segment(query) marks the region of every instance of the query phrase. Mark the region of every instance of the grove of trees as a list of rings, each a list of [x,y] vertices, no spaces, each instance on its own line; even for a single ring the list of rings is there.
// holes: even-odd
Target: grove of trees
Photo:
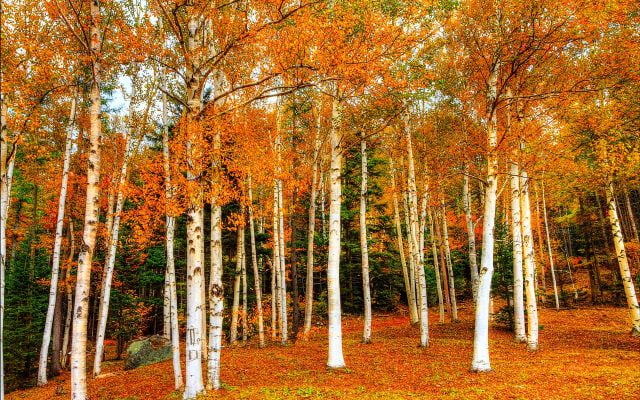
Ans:
[[[327,335],[327,368],[344,370],[350,363],[343,351],[342,315],[363,315],[362,343],[377,341],[372,322],[380,312],[406,312],[422,352],[430,352],[429,313],[438,313],[439,324],[457,324],[459,308],[468,303],[475,316],[473,347],[468,349],[470,371],[491,371],[490,320],[505,324],[530,352],[540,349],[538,309],[604,304],[628,308],[628,332],[640,336],[640,309],[636,289],[640,283],[640,180],[640,4],[628,0],[563,1],[392,0],[3,0],[1,9],[0,256],[0,400],[6,391],[39,385],[69,369],[71,399],[88,400],[87,379],[101,379],[106,347],[114,344],[118,359],[132,339],[157,333],[171,340],[175,388],[187,399],[221,388],[221,353],[238,344],[255,341],[259,347],[289,344],[316,334]]]

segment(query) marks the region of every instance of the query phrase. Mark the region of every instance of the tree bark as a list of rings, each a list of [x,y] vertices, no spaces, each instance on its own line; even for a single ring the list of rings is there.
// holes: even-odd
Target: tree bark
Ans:
[[[116,198],[116,209],[115,209],[112,229],[109,236],[110,239],[107,251],[107,258],[105,268],[104,280],[102,284],[102,292],[99,313],[98,325],[93,372],[93,376],[96,377],[101,374],[101,364],[104,352],[104,341],[108,316],[111,286],[115,264],[115,259],[119,236],[119,230],[125,198],[124,193],[127,177],[128,162],[131,155],[132,140],[130,132],[125,139],[125,149],[119,179]]]
[[[60,265],[61,245],[62,243],[66,201],[71,151],[73,141],[76,107],[76,98],[75,93],[73,94],[70,113],[65,143],[65,151],[63,160],[63,164],[61,186],[58,205],[56,228],[53,251],[51,279],[49,294],[49,300],[45,322],[44,334],[40,352],[37,382],[38,386],[44,386],[47,382],[47,359],[51,334],[53,327],[54,314],[61,304],[58,300],[58,281]]]
[[[536,274],[534,248],[531,221],[531,211],[529,191],[530,181],[527,175],[526,171],[521,171],[520,184],[521,195],[520,202],[522,229],[522,241],[524,257],[524,284],[526,296],[527,322],[527,347],[530,351],[534,351],[538,349],[538,316],[535,285],[535,278]]]
[[[451,257],[450,250],[448,231],[448,227],[446,217],[446,208],[445,204],[444,199],[441,199],[442,214],[443,232],[443,238],[447,269],[449,278],[449,288],[451,304],[451,318],[452,322],[458,322],[457,306],[456,295],[455,282]]]
[[[410,234],[413,252],[412,256],[414,260],[418,285],[417,287],[420,322],[420,347],[426,347],[429,345],[428,314],[426,279],[423,261],[419,254],[418,233],[418,207],[416,182],[411,133],[408,118],[405,121],[405,132],[408,160],[408,182],[409,200]]]
[[[416,304],[414,290],[412,291],[411,283],[409,279],[409,273],[406,260],[403,239],[403,235],[400,217],[396,182],[393,158],[391,158],[390,161],[393,197],[394,217],[395,226],[396,230],[398,251],[400,255],[400,259],[401,263],[408,305],[411,325],[419,322]]]
[[[307,245],[306,276],[305,307],[305,318],[303,332],[303,337],[308,338],[311,328],[313,312],[313,301],[314,255],[315,233],[315,226],[316,210],[318,178],[319,156],[321,144],[320,134],[321,124],[321,111],[319,108],[317,118],[314,147],[312,170],[312,177],[308,218]]]
[[[360,237],[361,259],[363,294],[364,312],[363,343],[371,343],[372,326],[371,294],[369,272],[368,246],[366,218],[367,208],[367,192],[368,176],[366,143],[364,131],[361,131],[361,179],[360,202],[359,220],[360,224]]]
[[[242,271],[242,265],[244,254],[244,227],[242,222],[241,224],[237,229],[237,239],[236,262],[236,267],[235,271],[233,292],[232,315],[230,330],[230,344],[235,344],[238,336],[238,324],[240,316],[239,304],[240,300],[241,279]],[[241,207],[241,214],[244,215],[243,205]]]
[[[262,294],[260,276],[260,272],[258,266],[256,246],[253,207],[253,193],[251,176],[248,177],[248,190],[249,204],[248,208],[250,231],[251,251],[252,265],[254,277],[254,285],[256,296],[256,300],[258,324],[259,347],[265,347],[264,326],[264,321],[262,303]]]
[[[640,336],[640,306],[637,299],[626,252],[615,200],[615,194],[614,185],[612,177],[608,176],[606,184],[606,195],[608,206],[608,216],[611,232],[614,239],[614,245],[626,298],[629,311],[631,330],[631,334],[635,336]]]
[[[428,209],[428,215],[430,227],[430,235],[435,276],[436,280],[436,285],[438,301],[439,315],[439,323],[444,325],[445,321],[445,310],[444,297],[442,287],[442,281],[441,281],[437,247],[436,243],[435,230],[435,223],[432,211],[430,207]]]
[[[341,305],[339,276],[340,268],[341,238],[341,198],[342,194],[341,175],[343,151],[342,144],[341,124],[342,120],[341,106],[337,88],[332,101],[332,108],[330,138],[331,163],[330,168],[330,189],[329,198],[330,202],[329,223],[328,261],[327,268],[328,312],[328,334],[329,342],[327,366],[332,369],[342,368],[346,367],[343,355],[342,344]]]
[[[550,270],[552,279],[552,283],[554,294],[555,306],[556,310],[559,310],[560,306],[556,279],[555,268],[551,243],[550,236],[550,232],[547,215],[546,198],[545,194],[544,181],[542,181],[542,193],[543,213],[547,245],[548,256],[550,265]]]
[[[497,108],[496,110],[499,64],[497,60],[491,69],[488,81],[487,102],[488,111],[487,116],[487,175],[484,200],[483,229],[482,254],[479,275],[478,295],[476,304],[473,355],[471,371],[482,372],[491,370],[489,354],[489,313],[491,294],[491,284],[494,267],[494,236],[497,196],[498,162],[497,148],[498,144],[497,125]]]
[[[526,342],[527,338],[525,325],[524,304],[523,267],[523,239],[521,213],[520,169],[517,162],[511,161],[509,175],[511,187],[511,225],[513,256],[513,321],[515,340],[518,342]]]
[[[463,197],[464,208],[466,225],[468,237],[469,260],[470,266],[470,272],[472,284],[472,292],[474,303],[477,299],[478,283],[478,272],[476,248],[475,233],[475,225],[472,219],[472,205],[470,193],[468,170],[468,165],[465,164],[464,170]]]

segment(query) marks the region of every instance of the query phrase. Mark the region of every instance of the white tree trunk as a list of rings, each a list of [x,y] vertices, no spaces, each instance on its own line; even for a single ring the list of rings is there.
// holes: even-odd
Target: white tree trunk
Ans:
[[[216,390],[221,387],[220,378],[220,364],[222,344],[223,313],[224,307],[224,291],[222,279],[223,275],[222,242],[222,210],[216,197],[212,198],[210,258],[211,256],[211,270],[209,288],[209,353],[207,373],[207,388]],[[219,139],[219,133],[215,136]]]
[[[329,343],[327,367],[334,369],[346,367],[343,355],[342,344],[341,305],[339,276],[340,266],[341,244],[341,197],[342,193],[341,180],[342,157],[343,157],[341,126],[342,118],[340,100],[334,96],[332,103],[332,110],[330,136],[331,163],[330,168],[330,191],[329,232],[327,278],[328,300],[328,329]]]
[[[278,188],[277,181],[274,179],[273,186],[273,219],[272,223],[273,253],[273,259],[271,268],[272,272],[272,338],[276,339],[281,328],[282,324],[281,318],[282,314],[280,310],[282,306],[281,299],[280,248],[279,240],[280,240],[279,232],[278,203]]]
[[[260,276],[260,272],[258,266],[255,235],[255,229],[253,209],[253,193],[251,176],[248,177],[248,190],[249,204],[248,211],[249,215],[250,233],[251,249],[252,265],[254,277],[254,285],[256,296],[256,300],[258,323],[259,346],[262,347],[266,346],[264,334],[264,321],[262,303],[262,294]]]
[[[552,284],[554,293],[555,307],[557,311],[560,308],[558,291],[556,279],[554,262],[551,242],[550,237],[550,232],[547,215],[546,199],[545,192],[544,181],[541,182],[542,188],[543,216],[544,220],[545,229],[549,262],[550,264],[550,269],[552,280]]]
[[[72,320],[73,304],[73,295],[71,285],[69,281],[69,273],[68,269],[65,278],[66,293],[67,299],[67,308],[61,352],[61,368],[66,370],[68,358],[69,338]],[[75,252],[75,240],[73,219],[69,217],[69,248],[68,265],[70,265],[74,258]]]
[[[232,317],[230,328],[230,344],[236,343],[238,335],[238,326],[240,314],[239,306],[240,298],[240,291],[242,268],[242,260],[244,256],[244,226],[240,225],[237,229],[237,240],[236,263],[233,292]],[[241,214],[244,215],[243,211],[243,207],[241,207]]]
[[[285,235],[284,214],[283,191],[283,183],[280,178],[278,181],[278,209],[279,221],[278,225],[279,231],[280,261],[280,298],[281,310],[280,308],[281,316],[281,344],[286,345],[288,341],[287,291],[286,290],[286,269],[285,246]]]
[[[246,254],[245,240],[243,236],[242,264],[241,273],[242,284],[241,282],[242,290],[242,305],[241,309],[242,327],[242,341],[245,342],[247,341],[248,331],[248,304],[247,281]],[[244,219],[244,212],[243,214],[243,221]]]
[[[527,338],[525,325],[524,304],[523,269],[523,236],[521,230],[522,223],[521,217],[520,170],[518,164],[512,161],[510,165],[509,175],[511,188],[511,225],[513,256],[513,323],[515,339],[518,342],[526,342]]]
[[[162,95],[163,153],[163,162],[165,189],[166,207],[165,215],[166,233],[166,260],[165,303],[168,297],[169,309],[167,310],[165,304],[165,320],[166,320],[168,310],[169,323],[169,331],[165,322],[164,331],[165,336],[170,337],[172,345],[172,357],[174,376],[174,388],[177,389],[181,388],[183,384],[182,372],[180,362],[180,339],[179,334],[175,268],[174,248],[175,226],[175,218],[170,210],[174,189],[171,180],[171,170],[170,165],[171,157],[169,145],[169,135],[167,113],[167,98],[165,90]]]
[[[78,259],[72,335],[71,370],[71,396],[73,400],[87,400],[86,367],[87,323],[89,307],[91,268],[96,239],[96,229],[98,222],[100,187],[100,157],[101,129],[100,110],[101,106],[100,89],[100,67],[97,61],[93,61],[93,80],[90,95],[90,123],[87,180],[85,215],[82,242]],[[99,52],[100,35],[97,24],[100,18],[99,2],[91,2],[91,18],[92,22],[90,28],[91,51],[94,55]]]
[[[395,174],[395,169],[393,164],[393,160],[391,157],[390,161],[393,197],[394,219],[397,237],[397,242],[403,274],[403,276],[408,304],[411,324],[415,324],[419,321],[414,293],[412,290],[405,254],[403,239],[403,234],[401,224]]]
[[[403,207],[405,223],[407,234],[407,243],[409,258],[409,278],[410,292],[416,303],[416,309],[417,319],[419,323],[420,315],[418,311],[419,303],[418,294],[416,291],[416,261],[414,255],[413,242],[411,238],[411,225],[409,217],[409,207],[407,199],[408,194],[404,192],[402,193],[403,201]]]
[[[491,295],[491,284],[494,267],[493,263],[494,257],[494,235],[497,194],[497,188],[498,156],[496,148],[498,144],[497,125],[497,111],[494,103],[497,99],[497,90],[499,65],[497,61],[491,71],[488,82],[487,102],[489,109],[487,121],[487,137],[488,141],[487,164],[487,174],[484,203],[482,252],[479,276],[478,295],[476,304],[473,355],[471,370],[481,372],[491,370],[489,355],[489,310]]]
[[[468,166],[465,164],[463,191],[463,198],[465,215],[465,219],[468,237],[469,258],[472,287],[472,292],[474,303],[477,299],[478,281],[478,272],[475,237],[475,225],[472,219],[472,209],[470,191],[468,171]]]
[[[438,254],[435,236],[435,223],[432,212],[429,206],[428,216],[430,225],[430,233],[432,252],[436,282],[437,295],[438,299],[439,317],[439,323],[444,325],[445,321],[445,314],[444,297],[442,288],[442,284],[440,274],[440,270],[438,258]]]
[[[308,217],[307,246],[306,284],[305,299],[305,318],[303,331],[303,335],[306,339],[310,333],[313,313],[313,281],[315,229],[315,222],[317,195],[319,160],[319,155],[321,144],[320,136],[321,122],[321,111],[319,108],[317,119],[314,145],[314,149],[312,169],[312,176],[309,211]]]
[[[361,134],[361,180],[360,203],[360,210],[359,214],[360,230],[361,263],[362,273],[364,313],[363,343],[371,343],[372,330],[371,326],[372,322],[371,297],[370,281],[369,276],[369,267],[366,218],[367,206],[367,190],[368,178],[367,159],[365,135],[363,130]]]
[[[410,239],[416,274],[418,284],[416,289],[419,309],[420,323],[420,347],[426,347],[429,345],[428,312],[426,280],[423,259],[419,254],[418,231],[418,207],[417,192],[411,132],[408,120],[405,123],[405,134],[407,146],[408,164],[408,187],[409,197]]]
[[[5,272],[7,259],[6,254],[6,225],[9,208],[11,192],[12,179],[15,160],[15,142],[13,145],[13,149],[9,152],[9,140],[7,134],[7,126],[8,108],[5,97],[0,93],[0,399],[4,399],[4,309],[5,301],[4,297],[5,289]]]
[[[535,351],[538,347],[538,320],[537,303],[535,285],[536,270],[532,228],[531,221],[531,211],[529,191],[530,181],[527,176],[526,171],[521,171],[520,185],[521,193],[521,213],[524,261],[524,282],[526,297],[527,321],[527,346],[530,351]]]
[[[452,322],[458,322],[457,305],[456,297],[455,282],[451,257],[449,240],[448,231],[448,226],[446,216],[446,207],[443,199],[441,199],[442,214],[443,232],[443,239],[445,251],[445,257],[448,275],[449,275],[448,284],[449,282],[449,288],[451,303],[451,316]]]
[[[606,183],[606,195],[608,206],[608,217],[610,226],[614,241],[614,245],[626,298],[629,310],[629,317],[631,328],[631,334],[635,336],[640,336],[640,309],[633,282],[626,252],[615,200],[615,193],[613,179],[609,176]]]
[[[124,193],[127,177],[128,162],[131,154],[132,141],[129,133],[125,139],[125,149],[118,185],[116,198],[116,209],[115,209],[112,229],[109,236],[109,243],[107,251],[107,258],[105,268],[104,280],[102,284],[102,291],[101,300],[99,308],[98,327],[96,342],[95,355],[93,369],[93,376],[96,377],[101,374],[101,364],[104,352],[104,342],[109,306],[111,285],[115,263],[119,234],[119,230],[124,203],[125,198]]]
[[[49,300],[46,317],[42,344],[40,352],[37,382],[38,386],[46,385],[47,381],[47,362],[56,302],[58,294],[58,281],[60,261],[61,246],[62,242],[68,179],[72,145],[74,133],[74,124],[76,108],[76,99],[75,94],[73,94],[65,144],[65,151],[63,161],[62,179],[59,199],[53,253],[51,279],[49,294]]]
[[[636,222],[635,217],[631,203],[630,199],[629,192],[625,186],[624,190],[625,204],[626,204],[627,212],[630,221],[631,229],[633,234],[633,238],[636,242],[640,239],[639,237],[638,228]]]

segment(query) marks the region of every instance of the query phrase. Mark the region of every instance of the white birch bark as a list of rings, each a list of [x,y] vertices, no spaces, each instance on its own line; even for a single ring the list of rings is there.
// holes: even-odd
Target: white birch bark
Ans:
[[[245,240],[243,236],[242,265],[241,272],[242,300],[241,315],[242,321],[242,341],[245,342],[247,341],[248,329],[248,304],[247,281],[246,254]],[[244,220],[244,213],[243,218]]]
[[[305,303],[305,318],[303,331],[303,335],[306,339],[310,333],[313,313],[313,301],[314,253],[315,231],[315,223],[318,179],[319,155],[321,144],[320,136],[321,122],[321,111],[319,108],[317,119],[314,145],[314,149],[312,171],[312,177],[308,218],[307,245],[306,280]]]
[[[262,293],[260,277],[260,272],[258,266],[255,235],[255,228],[253,208],[253,193],[251,176],[248,177],[248,190],[249,204],[248,208],[250,232],[252,267],[254,276],[254,285],[256,296],[256,300],[258,323],[259,346],[263,348],[266,344],[264,334],[264,321],[262,303]]]
[[[631,329],[631,334],[635,336],[640,336],[640,306],[636,294],[626,252],[615,200],[615,194],[614,185],[612,177],[608,176],[606,184],[606,196],[608,207],[608,217],[611,231],[614,241],[614,246],[619,267],[621,277],[629,311],[629,318]]]
[[[448,231],[448,226],[446,216],[446,208],[445,204],[444,199],[441,198],[443,239],[445,252],[445,259],[448,273],[449,277],[448,281],[451,303],[451,316],[452,322],[458,322],[457,303],[456,298],[455,281],[453,271],[453,267],[451,257],[449,240]]]
[[[511,227],[513,254],[513,323],[515,340],[518,342],[526,342],[527,338],[525,325],[524,304],[523,267],[523,242],[521,214],[520,171],[518,164],[512,161],[510,165],[509,175],[511,188]]]
[[[626,205],[628,217],[630,221],[631,228],[633,235],[633,239],[638,242],[639,237],[638,228],[636,222],[635,217],[631,203],[630,198],[629,192],[625,186],[624,191],[625,205]]]
[[[341,174],[343,153],[341,127],[342,118],[340,101],[337,97],[337,89],[332,101],[332,108],[330,138],[330,189],[329,198],[330,202],[329,221],[329,232],[327,278],[328,300],[328,332],[329,342],[327,366],[332,369],[342,368],[346,367],[343,355],[342,344],[341,305],[339,276],[341,247],[341,207],[342,195]]]
[[[286,274],[285,243],[284,207],[283,198],[283,183],[280,178],[278,181],[278,209],[279,221],[278,225],[279,231],[280,261],[280,302],[281,306],[280,310],[281,314],[281,344],[286,345],[288,341],[288,320],[287,309]]]
[[[419,254],[418,233],[418,209],[417,192],[411,132],[408,120],[405,120],[405,133],[407,146],[408,164],[408,181],[409,203],[410,231],[410,238],[417,280],[418,284],[416,289],[420,319],[420,347],[427,347],[429,344],[428,319],[427,292],[424,265]]]
[[[108,316],[111,286],[112,281],[119,236],[119,230],[124,203],[125,198],[124,193],[127,177],[128,162],[131,155],[132,142],[130,134],[127,134],[125,138],[125,149],[118,185],[116,199],[116,206],[114,214],[112,230],[109,236],[110,239],[107,254],[107,258],[105,268],[104,280],[102,284],[102,291],[101,300],[99,308],[98,325],[93,371],[93,376],[96,377],[101,374],[101,364],[104,352],[104,341]]]
[[[361,131],[361,179],[360,202],[360,210],[359,214],[360,230],[361,263],[362,273],[364,312],[363,343],[371,343],[372,328],[371,291],[370,287],[368,249],[367,226],[366,218],[368,173],[367,164],[367,158],[365,134]]]
[[[442,284],[440,275],[440,271],[438,253],[435,236],[435,223],[430,206],[428,209],[428,215],[430,226],[430,235],[434,268],[438,301],[439,315],[439,323],[444,325],[445,321],[445,314],[444,297],[442,288]]]
[[[407,197],[408,199],[408,193],[404,192],[402,193],[403,199],[403,206],[405,223],[407,234],[407,243],[409,259],[409,281],[410,289],[412,296],[415,300],[416,304],[416,310],[418,321],[418,323],[420,319],[420,315],[418,311],[419,305],[419,296],[416,290],[416,260],[414,256],[413,242],[411,238],[411,228],[409,207]]]
[[[166,210],[165,221],[166,236],[165,240],[166,246],[166,250],[165,299],[169,299],[169,331],[165,323],[164,335],[170,337],[172,346],[172,362],[174,374],[174,388],[177,389],[181,388],[183,384],[183,379],[180,361],[180,342],[178,320],[177,295],[176,284],[174,249],[175,225],[175,219],[170,210]],[[162,115],[163,164],[165,189],[166,209],[170,208],[174,190],[171,178],[171,169],[170,167],[171,157],[169,145],[169,136],[167,112],[167,97],[165,88],[162,95]],[[165,305],[165,321],[167,311]]]
[[[237,239],[236,262],[233,291],[232,316],[230,328],[230,344],[235,344],[238,336],[238,326],[240,314],[239,308],[241,283],[242,266],[242,262],[244,250],[244,228],[241,224],[237,229]],[[241,208],[241,213],[243,214],[242,206]]]
[[[472,292],[474,303],[477,301],[478,281],[478,271],[475,236],[475,225],[472,219],[472,209],[468,171],[468,167],[465,163],[463,190],[463,198],[465,215],[465,219],[468,237],[469,260],[470,266],[470,272],[472,284]]]
[[[72,333],[71,370],[71,399],[76,400],[87,400],[86,365],[87,327],[89,307],[91,270],[94,249],[96,242],[96,230],[98,223],[100,187],[101,139],[101,96],[100,91],[101,75],[100,54],[101,40],[98,24],[101,18],[100,5],[98,1],[90,2],[90,24],[89,28],[90,52],[92,56],[92,71],[93,79],[90,91],[90,121],[86,197],[85,212],[82,242],[78,259]]]
[[[0,92],[0,399],[4,399],[4,347],[3,343],[4,339],[5,274],[7,258],[6,237],[6,228],[11,192],[12,177],[15,159],[15,142],[13,149],[9,152],[9,139],[7,133],[7,126],[8,108],[6,99]]]
[[[489,313],[491,294],[491,283],[494,267],[494,235],[497,194],[497,187],[498,157],[496,148],[498,144],[497,125],[497,113],[496,109],[499,61],[492,68],[488,81],[487,104],[489,110],[487,114],[487,142],[488,146],[487,159],[487,175],[484,200],[483,231],[482,251],[479,275],[478,295],[476,303],[473,354],[471,369],[473,371],[482,372],[491,370],[489,354]]]
[[[280,248],[280,244],[278,209],[278,188],[277,181],[274,179],[273,186],[273,220],[272,224],[273,249],[273,259],[271,268],[272,272],[272,338],[276,339],[281,328],[281,320],[282,314],[280,311],[282,304],[281,299]]]
[[[397,237],[397,242],[403,274],[403,276],[408,305],[411,324],[415,324],[419,321],[414,293],[411,289],[411,284],[409,280],[409,273],[406,260],[403,239],[403,234],[401,224],[395,174],[393,159],[391,157],[390,161],[393,197],[394,219]]]
[[[44,334],[40,352],[37,382],[38,386],[44,386],[47,382],[47,362],[56,302],[58,294],[58,282],[60,262],[61,247],[63,234],[63,229],[67,191],[69,168],[74,131],[76,104],[76,97],[74,92],[72,99],[69,121],[67,127],[60,194],[58,204],[56,227],[53,250],[51,280],[49,294],[49,300],[45,322]]]
[[[223,312],[224,308],[224,291],[222,279],[223,275],[222,244],[222,210],[215,197],[212,200],[211,227],[211,241],[210,245],[211,269],[209,288],[209,352],[207,374],[207,388],[217,390],[221,387],[220,378],[220,363],[222,344]],[[219,134],[217,134],[218,142],[219,143]]]
[[[524,283],[526,298],[527,320],[527,347],[530,351],[534,351],[538,349],[538,318],[535,280],[536,274],[535,259],[531,218],[531,209],[529,191],[530,183],[526,171],[521,171],[520,183],[521,197],[521,214],[523,243],[524,263]]]
[[[552,284],[554,293],[555,307],[557,311],[560,308],[558,291],[555,272],[555,267],[554,262],[551,242],[550,237],[550,232],[548,220],[547,215],[546,198],[545,193],[544,181],[541,182],[542,188],[542,192],[543,214],[545,229],[547,246],[548,256],[550,265],[550,269],[552,280]]]

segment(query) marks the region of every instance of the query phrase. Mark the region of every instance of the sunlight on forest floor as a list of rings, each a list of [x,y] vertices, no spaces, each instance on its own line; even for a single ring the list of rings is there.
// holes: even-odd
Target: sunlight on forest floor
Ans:
[[[540,352],[529,353],[524,345],[515,343],[510,333],[498,326],[493,326],[491,334],[492,373],[478,374],[468,372],[472,348],[471,306],[466,304],[460,312],[462,323],[438,325],[437,309],[430,310],[431,346],[427,349],[418,349],[418,327],[409,327],[407,318],[399,315],[374,316],[374,342],[367,345],[360,343],[361,318],[346,318],[343,325],[345,333],[344,350],[348,368],[343,371],[329,371],[325,368],[326,333],[317,330],[309,341],[299,340],[296,344],[285,347],[274,345],[261,350],[252,345],[223,349],[222,368],[223,390],[211,394],[204,399],[276,399],[317,398],[403,399],[408,398],[487,399],[640,399],[640,339],[628,335],[627,309],[607,307],[556,311],[543,308],[540,313]],[[106,362],[102,378],[89,381],[91,400],[135,400],[182,399],[181,394],[172,391],[173,375],[169,361],[127,372],[122,370],[122,362]],[[41,388],[15,392],[8,395],[7,400],[30,399],[66,399],[69,395],[69,374],[65,374]]]

